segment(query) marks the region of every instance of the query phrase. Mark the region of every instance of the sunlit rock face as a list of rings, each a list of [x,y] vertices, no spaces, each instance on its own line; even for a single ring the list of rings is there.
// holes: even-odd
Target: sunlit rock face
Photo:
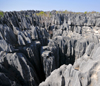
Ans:
[[[39,14],[42,12],[38,11],[35,11],[31,10],[29,11],[22,11],[6,12],[4,13],[4,17],[0,19],[0,86],[100,86],[100,57],[99,53],[100,49],[100,42],[99,44],[100,38],[100,13],[90,13],[86,14],[82,13],[76,14],[78,13],[68,13],[52,11],[50,12],[43,12],[43,14]]]

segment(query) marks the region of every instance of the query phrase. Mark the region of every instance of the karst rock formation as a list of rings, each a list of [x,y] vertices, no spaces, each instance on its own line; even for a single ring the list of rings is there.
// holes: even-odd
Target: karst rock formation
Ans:
[[[54,10],[49,12],[51,16],[43,15],[37,15],[40,11],[29,10],[27,11],[20,11],[6,12],[4,13],[4,17],[0,19],[0,86],[100,86],[100,39],[100,13],[86,13],[88,14],[82,13],[58,13]]]

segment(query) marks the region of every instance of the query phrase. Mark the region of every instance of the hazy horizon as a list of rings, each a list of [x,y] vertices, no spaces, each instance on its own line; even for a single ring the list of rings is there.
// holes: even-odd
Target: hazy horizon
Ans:
[[[0,0],[0,6],[1,6],[0,10],[5,12],[6,11],[14,11],[29,10],[38,10],[47,11],[58,10],[56,11],[64,10],[62,11],[66,10],[76,12],[85,12],[85,11],[89,12],[93,11],[100,12],[100,8],[99,10],[100,7],[99,2],[100,4],[100,0],[87,0],[89,1],[85,0],[61,0],[63,1],[59,0],[60,1],[54,0],[49,0],[51,1],[47,0],[41,0],[43,1],[39,0],[35,1],[36,0]]]

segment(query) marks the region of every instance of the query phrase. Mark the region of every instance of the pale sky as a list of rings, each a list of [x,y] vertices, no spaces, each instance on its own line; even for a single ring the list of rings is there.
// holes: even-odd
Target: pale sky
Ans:
[[[65,10],[77,12],[91,11],[95,11],[100,12],[100,0],[0,0],[0,10],[5,11],[13,11],[28,10],[41,10],[45,11],[58,10]]]

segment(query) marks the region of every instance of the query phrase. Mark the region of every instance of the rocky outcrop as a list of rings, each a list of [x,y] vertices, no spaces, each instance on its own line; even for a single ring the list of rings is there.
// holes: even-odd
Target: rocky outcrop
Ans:
[[[81,78],[80,72],[76,71],[78,70],[73,70],[75,69],[71,66],[73,65],[67,65],[69,66],[65,65],[63,65],[58,69],[54,70],[48,78],[47,78],[45,82],[43,82],[38,86],[81,86],[80,78]]]
[[[6,12],[4,13],[4,17],[0,19],[0,86],[96,86],[94,85],[99,86],[99,63],[100,65],[99,58],[99,53],[100,43],[99,45],[100,37],[100,24],[99,20],[100,16],[100,13],[90,13],[86,14],[82,13],[77,14],[75,13],[57,13],[56,11],[46,12],[44,13],[47,15],[36,15],[41,11],[34,11],[28,10],[30,11],[22,11]],[[48,17],[48,13],[50,14]]]
[[[70,65],[64,65],[57,69],[53,71],[49,77],[44,81],[46,82],[42,82],[39,86],[49,86],[47,85],[52,86],[96,86],[94,85],[98,86],[100,85],[99,81],[100,79],[99,80],[100,75],[99,77],[100,70],[99,72],[100,67],[99,52],[100,44],[96,45],[95,46],[92,42],[91,44],[89,44],[86,50],[86,53],[81,57],[75,61],[74,66]]]
[[[28,85],[32,85],[37,86],[39,82],[37,75],[34,69],[34,68],[26,58],[23,54],[19,53],[7,53],[2,51],[0,54],[0,59],[1,71],[0,69],[1,76],[5,76],[4,78],[4,82],[7,77],[9,81],[8,83],[10,84],[7,84],[10,86],[14,84],[14,85],[18,84],[27,86]],[[3,85],[7,85],[6,83],[1,82],[0,84]],[[15,82],[17,83],[14,83]]]

